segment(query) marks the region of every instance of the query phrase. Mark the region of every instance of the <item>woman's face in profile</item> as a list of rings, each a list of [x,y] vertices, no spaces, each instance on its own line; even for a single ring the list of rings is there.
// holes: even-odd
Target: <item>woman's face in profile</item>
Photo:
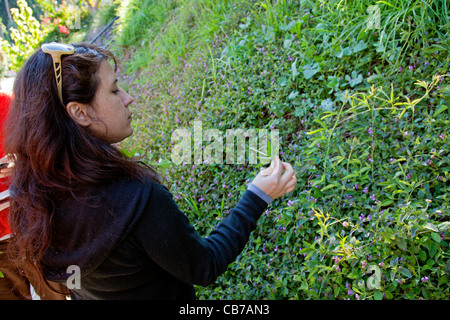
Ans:
[[[132,113],[128,107],[133,101],[132,97],[130,96],[118,86],[116,75],[111,66],[107,61],[103,61],[98,71],[99,85],[90,111],[90,115],[94,120],[89,129],[93,131],[97,135],[110,143],[116,143],[121,141],[130,136],[133,132],[133,128],[131,127]]]

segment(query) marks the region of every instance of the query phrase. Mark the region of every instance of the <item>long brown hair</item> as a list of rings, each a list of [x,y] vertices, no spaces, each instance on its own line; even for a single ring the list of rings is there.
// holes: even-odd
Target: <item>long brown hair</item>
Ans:
[[[82,197],[83,190],[114,181],[123,176],[129,176],[137,178],[147,177],[160,184],[160,178],[153,169],[123,155],[118,148],[92,135],[71,119],[58,97],[51,56],[38,49],[26,62],[17,75],[14,87],[14,97],[6,127],[5,137],[6,153],[15,155],[15,165],[10,187],[11,195],[10,223],[12,234],[10,253],[24,270],[31,270],[39,274],[41,281],[45,283],[40,262],[51,241],[52,218],[56,202],[66,197]],[[112,59],[117,64],[111,52],[91,45],[80,44],[75,46],[75,54],[62,56],[63,100],[66,105],[72,101],[90,104],[94,99],[99,83],[97,73],[102,62]]]

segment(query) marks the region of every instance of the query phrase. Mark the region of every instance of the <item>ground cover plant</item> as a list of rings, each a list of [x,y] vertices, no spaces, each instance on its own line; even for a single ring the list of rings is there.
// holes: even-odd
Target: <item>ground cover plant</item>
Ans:
[[[195,119],[202,122],[202,129],[278,129],[280,134],[280,157],[293,165],[299,182],[295,192],[273,202],[264,214],[244,251],[213,286],[196,288],[200,299],[449,299],[450,231],[450,168],[449,161],[450,125],[449,48],[449,5],[445,0],[333,1],[171,1],[132,1],[120,3],[121,24],[116,49],[117,55],[128,58],[121,65],[121,84],[136,98],[133,104],[135,135],[120,145],[129,156],[139,155],[159,171],[182,209],[201,233],[205,236],[234,206],[262,164],[219,164],[193,163],[179,165],[171,164],[172,132],[180,127],[192,130]]]

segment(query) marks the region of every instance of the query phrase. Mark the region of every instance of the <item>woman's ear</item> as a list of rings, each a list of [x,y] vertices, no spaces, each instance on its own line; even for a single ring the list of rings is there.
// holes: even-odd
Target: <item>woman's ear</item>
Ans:
[[[87,109],[88,109],[88,105],[76,102],[69,102],[66,107],[66,109],[70,117],[77,123],[81,126],[86,127],[90,126],[92,123],[92,119],[89,115]]]

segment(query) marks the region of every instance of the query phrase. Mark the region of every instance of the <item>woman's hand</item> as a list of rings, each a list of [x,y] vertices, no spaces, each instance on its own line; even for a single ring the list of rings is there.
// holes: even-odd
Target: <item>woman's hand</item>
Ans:
[[[255,178],[252,183],[263,191],[273,199],[278,198],[294,190],[297,180],[295,176],[295,173],[291,165],[285,162],[281,162],[281,161],[277,155],[274,159],[274,166],[262,170]],[[283,169],[285,170],[283,174]]]

